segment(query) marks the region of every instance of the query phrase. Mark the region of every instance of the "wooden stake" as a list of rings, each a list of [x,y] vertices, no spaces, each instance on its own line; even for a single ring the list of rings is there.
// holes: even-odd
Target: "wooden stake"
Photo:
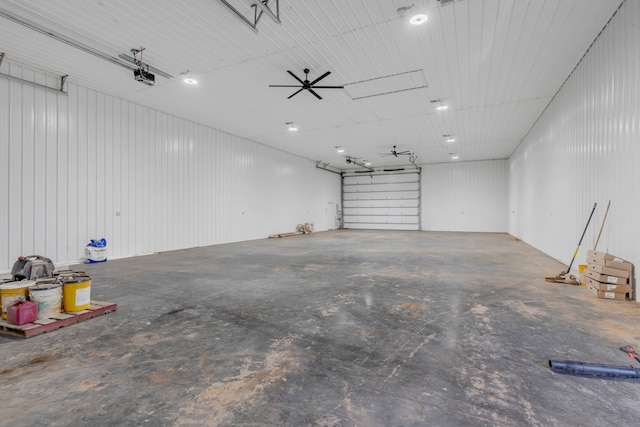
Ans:
[[[605,213],[603,220],[596,242],[595,242],[593,250],[595,251],[597,248],[598,243],[600,239],[606,220],[609,209],[611,202],[610,200],[609,200]]]

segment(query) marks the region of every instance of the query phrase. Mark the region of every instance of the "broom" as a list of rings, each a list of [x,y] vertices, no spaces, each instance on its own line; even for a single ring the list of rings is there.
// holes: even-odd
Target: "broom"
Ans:
[[[545,280],[549,282],[559,283],[563,283],[575,285],[580,285],[579,281],[578,281],[574,275],[568,275],[569,272],[579,250],[582,241],[586,232],[595,210],[597,205],[597,201],[594,205],[592,210],[577,246],[574,252],[573,257],[566,271],[562,272],[558,275],[553,277],[545,277]]]

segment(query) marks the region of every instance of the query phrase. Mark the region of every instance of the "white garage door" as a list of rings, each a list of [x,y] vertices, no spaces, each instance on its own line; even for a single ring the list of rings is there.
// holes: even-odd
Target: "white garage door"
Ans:
[[[344,173],[342,181],[343,213],[343,227],[348,228],[371,229],[406,230],[420,230],[420,170],[411,170],[409,171],[358,173]]]

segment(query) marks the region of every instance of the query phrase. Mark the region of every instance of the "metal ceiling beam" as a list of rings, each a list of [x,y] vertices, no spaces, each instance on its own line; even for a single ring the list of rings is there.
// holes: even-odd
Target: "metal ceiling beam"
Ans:
[[[0,8],[0,16],[30,29],[80,50],[117,65],[130,70],[136,69],[138,67],[132,67],[126,64],[122,63],[119,59],[103,53],[91,47],[77,41],[71,39],[63,35],[46,28],[25,18],[17,16],[6,10]]]
[[[268,5],[269,0],[260,0],[256,1],[255,6],[259,8],[265,13],[273,20],[278,24],[282,24],[279,18],[279,0],[274,0],[276,8],[276,13],[274,14],[268,6],[267,3]]]
[[[267,15],[277,23],[281,24],[279,17],[279,0],[271,0],[275,5],[276,12],[274,13],[268,5],[269,0],[258,0],[250,7],[255,8],[253,22],[250,20],[240,12],[226,0],[218,0],[234,13],[232,14],[257,34],[258,32],[257,25],[263,13]]]
[[[218,0],[234,13],[233,14],[250,28],[257,34],[258,32],[256,25],[257,21],[259,20],[259,16],[255,18],[255,23],[250,21],[236,9],[229,3],[225,0]]]

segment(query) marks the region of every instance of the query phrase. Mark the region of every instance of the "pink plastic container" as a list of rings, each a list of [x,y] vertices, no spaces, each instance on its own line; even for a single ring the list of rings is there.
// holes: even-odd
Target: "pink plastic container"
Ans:
[[[11,323],[17,325],[21,325],[32,322],[36,321],[37,317],[37,304],[33,302],[29,301],[15,300],[7,309],[7,320]]]

